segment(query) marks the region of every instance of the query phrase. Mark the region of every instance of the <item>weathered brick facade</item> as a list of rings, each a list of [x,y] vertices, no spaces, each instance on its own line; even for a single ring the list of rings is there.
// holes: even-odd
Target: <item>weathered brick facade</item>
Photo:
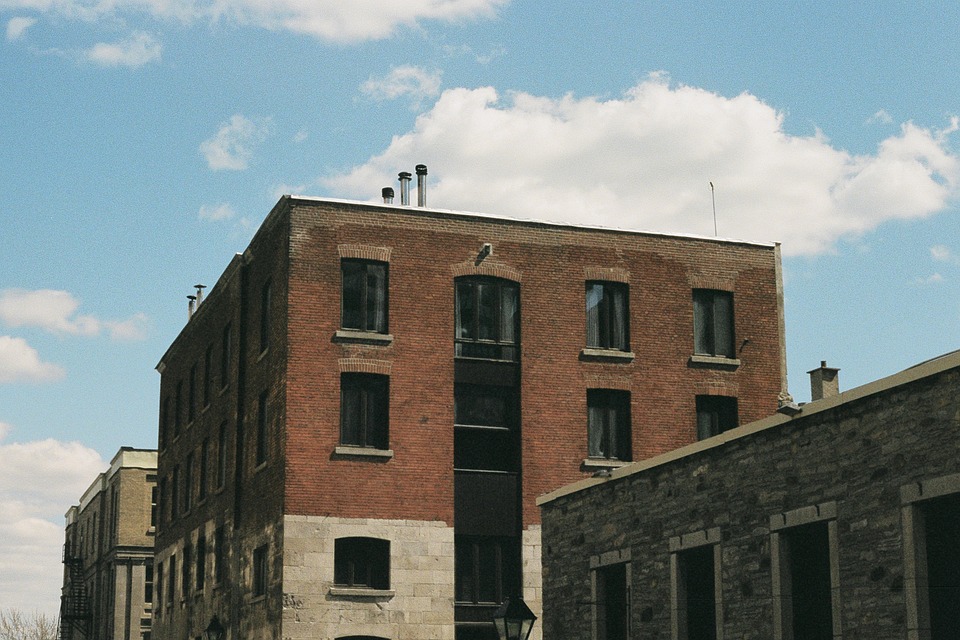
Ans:
[[[523,596],[539,610],[539,495],[596,472],[597,465],[588,459],[586,390],[604,388],[630,391],[632,459],[648,458],[696,440],[696,395],[716,394],[737,397],[741,422],[756,420],[774,411],[784,384],[782,299],[778,247],[711,239],[582,228],[416,208],[284,196],[269,215],[246,251],[236,257],[161,360],[160,473],[163,503],[156,558],[169,580],[171,557],[177,562],[173,602],[166,585],[155,629],[157,639],[195,637],[216,614],[234,638],[333,638],[361,634],[395,638],[454,638],[454,539],[456,526],[454,456],[454,389],[459,359],[454,355],[455,279],[482,275],[518,285],[520,305],[518,376],[520,449],[518,547],[523,549]],[[392,539],[390,592],[373,597],[331,595],[331,524],[369,523],[372,538]],[[341,377],[352,373],[389,378],[389,447],[382,450],[359,450],[341,443]],[[344,331],[341,322],[342,261],[365,260],[386,264],[389,272],[389,332],[377,334]],[[586,349],[585,281],[625,282],[629,288],[629,354]],[[726,290],[734,296],[736,358],[693,358],[693,288]],[[411,532],[419,526],[432,542],[441,577],[399,571]],[[194,552],[204,532],[206,587],[183,598],[181,564],[185,546]],[[267,593],[253,598],[253,551],[265,545],[268,551]],[[224,584],[214,581],[216,552],[210,541],[219,527],[226,531]],[[216,486],[221,424],[226,426],[224,484]],[[199,498],[199,465],[207,441],[207,496]],[[225,328],[231,329],[225,379],[220,375]],[[204,397],[208,349],[213,392]],[[261,399],[266,397],[266,433],[260,433]],[[404,584],[404,574],[421,585],[418,596]],[[189,409],[190,377],[194,377],[194,411]],[[265,317],[270,345],[261,348]],[[190,508],[184,509],[184,490],[191,491]],[[179,508],[172,511],[175,483]]]
[[[797,416],[777,415],[676,451],[613,471],[610,478],[585,480],[542,497],[545,638],[615,638],[620,629],[605,634],[603,576],[606,567],[626,566],[628,637],[649,639],[688,638],[684,625],[690,610],[682,595],[687,587],[711,592],[716,606],[713,634],[695,636],[738,640],[824,637],[862,640],[954,638],[959,591],[934,584],[933,564],[945,565],[954,577],[960,569],[956,547],[960,506],[960,354],[956,352],[866,386],[803,406]],[[824,537],[821,546],[825,598],[805,618],[822,620],[822,636],[810,630],[806,636],[792,627],[791,611],[804,585],[791,585],[789,545],[819,527]],[[684,584],[685,551],[707,548],[712,569],[698,585]],[[937,525],[952,542],[936,545],[937,533],[922,529],[925,516],[953,525]],[[949,605],[930,603],[936,590],[949,594]]]

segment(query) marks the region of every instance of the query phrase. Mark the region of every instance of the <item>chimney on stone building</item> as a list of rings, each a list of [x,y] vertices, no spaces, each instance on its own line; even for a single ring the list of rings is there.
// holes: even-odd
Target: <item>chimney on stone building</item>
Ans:
[[[827,367],[826,361],[821,361],[820,367],[809,371],[811,387],[811,400],[815,401],[836,396],[840,393],[839,389],[838,368]]]

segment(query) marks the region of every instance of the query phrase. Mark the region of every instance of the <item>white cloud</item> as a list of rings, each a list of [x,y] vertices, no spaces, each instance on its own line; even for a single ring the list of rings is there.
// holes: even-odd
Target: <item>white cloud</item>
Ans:
[[[58,609],[63,570],[60,551],[64,542],[63,517],[70,505],[77,504],[82,494],[107,466],[97,452],[77,442],[67,443],[49,439],[23,443],[0,444],[0,601],[6,607],[55,615]]]
[[[296,143],[301,143],[307,140],[309,136],[309,132],[305,129],[300,129],[294,136],[293,141]]]
[[[36,327],[55,334],[82,335],[97,335],[105,330],[112,338],[123,339],[142,338],[147,318],[144,314],[139,313],[126,320],[101,320],[91,315],[77,314],[81,302],[67,291],[43,289],[39,290],[7,289],[0,291],[0,321],[13,328],[28,327]]]
[[[420,67],[408,65],[403,65],[392,69],[387,75],[377,78],[371,77],[360,88],[363,93],[376,100],[390,100],[409,95],[417,105],[425,98],[438,96],[441,79],[441,71],[428,71]]]
[[[939,244],[931,247],[930,250],[931,257],[936,261],[943,262],[948,262],[952,260],[953,256],[951,250],[945,245]]]
[[[879,123],[884,124],[893,124],[893,118],[886,110],[882,109],[875,113],[869,118],[867,119],[866,123],[869,124]]]
[[[198,216],[200,220],[215,221],[220,221],[230,219],[237,214],[230,204],[226,203],[222,203],[214,206],[210,206],[204,205],[200,208]]]
[[[944,278],[941,274],[936,272],[926,277],[919,277],[914,280],[915,284],[921,285],[929,285],[938,283],[943,282]]]
[[[905,123],[898,133],[882,141],[875,154],[856,156],[832,146],[821,133],[803,137],[784,132],[782,114],[748,93],[729,98],[695,87],[672,85],[666,77],[654,74],[616,99],[578,98],[569,95],[556,99],[515,92],[502,102],[494,88],[445,90],[432,108],[418,118],[413,130],[399,136],[379,155],[345,173],[322,178],[319,183],[340,196],[376,200],[380,185],[393,183],[397,172],[421,161],[432,167],[429,205],[556,221],[659,231],[714,234],[709,181],[715,184],[719,235],[757,241],[782,241],[785,254],[811,254],[830,250],[838,239],[855,237],[891,219],[923,218],[945,209],[960,180],[960,162],[947,146],[954,124],[940,132]]]
[[[8,41],[16,41],[22,39],[25,35],[27,30],[36,23],[36,19],[29,17],[14,17],[7,22],[6,37]]]
[[[250,25],[269,30],[281,30],[305,34],[330,42],[353,42],[390,37],[399,27],[417,28],[423,21],[434,20],[448,23],[493,16],[498,8],[507,4],[510,0],[411,0],[407,2],[392,0],[223,0],[114,0],[94,2],[90,0],[0,0],[0,8],[30,9],[90,22],[125,18],[146,12],[157,18],[184,23],[204,21],[213,23],[227,21],[242,25]]]
[[[117,43],[98,43],[88,50],[85,55],[87,60],[101,66],[138,68],[161,58],[162,45],[147,33],[138,32]]]
[[[201,143],[200,150],[207,162],[209,167],[214,170],[245,170],[249,165],[252,154],[252,147],[263,140],[269,132],[269,120],[265,119],[255,122],[239,114],[234,114],[229,122],[223,123],[215,135]]]
[[[0,336],[0,383],[27,382],[42,382],[58,380],[64,377],[65,371],[58,365],[42,362],[36,350],[29,346],[24,339],[8,336]]]

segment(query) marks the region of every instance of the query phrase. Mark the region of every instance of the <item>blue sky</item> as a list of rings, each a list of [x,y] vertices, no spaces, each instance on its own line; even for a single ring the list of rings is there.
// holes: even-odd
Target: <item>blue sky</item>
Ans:
[[[326,0],[0,0],[0,430],[0,606],[57,611],[63,514],[121,446],[155,447],[158,376],[153,368],[186,319],[186,296],[197,282],[212,284],[283,192],[370,200],[418,162],[430,166],[430,206],[631,228],[713,235],[709,182],[716,186],[717,224],[720,236],[783,243],[790,390],[799,402],[810,399],[806,372],[824,359],[841,369],[841,386],[848,389],[955,348],[960,315],[960,244],[958,236],[960,69],[957,3],[675,3],[500,0],[354,0],[351,4]]]

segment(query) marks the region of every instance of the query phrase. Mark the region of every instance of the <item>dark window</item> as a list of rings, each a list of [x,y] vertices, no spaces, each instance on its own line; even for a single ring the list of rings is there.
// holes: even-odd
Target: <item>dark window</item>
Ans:
[[[267,281],[263,286],[261,293],[260,322],[260,351],[262,352],[268,349],[270,343],[271,325],[271,309],[272,287],[271,282]]]
[[[733,295],[729,292],[696,288],[693,292],[694,318],[694,352],[701,355],[718,356],[735,358],[734,337]]]
[[[455,429],[455,468],[461,469],[505,471],[515,471],[519,465],[517,439],[517,413],[516,390],[510,387],[474,384],[456,384],[454,399]]]
[[[792,621],[793,638],[807,640],[829,640],[833,639],[828,522],[818,522],[785,530],[781,535],[781,543],[785,548],[788,567],[781,567],[781,574],[788,576],[790,592],[786,604],[790,608],[789,617]]]
[[[217,487],[222,488],[225,484],[227,460],[227,423],[223,422],[220,426],[218,435],[217,466]]]
[[[342,328],[347,329],[380,333],[388,333],[388,267],[387,263],[358,260],[343,260],[341,264],[342,276]]]
[[[726,431],[737,427],[739,423],[737,398],[726,396],[698,395],[696,399],[697,423],[697,438],[701,440],[715,436]]]
[[[362,537],[351,537],[335,539],[334,580],[338,586],[378,589],[389,589],[390,549],[390,540]]]
[[[172,475],[171,490],[171,506],[170,515],[171,519],[176,518],[180,511],[180,489],[180,465],[175,465]]]
[[[955,638],[960,625],[960,550],[960,495],[950,495],[923,503],[923,518],[925,530],[928,600],[930,615],[931,640],[945,640]]]
[[[678,608],[679,640],[716,640],[716,604],[714,558],[714,547],[709,545],[683,551],[678,554]]]
[[[192,506],[193,488],[193,476],[195,461],[195,455],[192,450],[188,455],[184,469],[183,485],[182,489],[182,508],[181,512],[185,513],[189,512]]]
[[[592,458],[602,458],[628,461],[632,459],[630,398],[630,393],[626,391],[599,389],[589,389],[587,393],[588,417],[588,456]]]
[[[161,561],[157,566],[156,581],[156,608],[153,614],[157,617],[161,617],[163,602],[164,593],[163,589],[164,565]]]
[[[200,462],[198,478],[198,492],[199,500],[204,500],[207,494],[209,455],[209,439],[205,438],[202,443],[201,447]]]
[[[253,554],[252,581],[252,589],[254,597],[265,596],[267,587],[267,546],[263,545],[255,549]]]
[[[230,362],[232,347],[232,328],[230,323],[227,323],[223,330],[221,338],[220,377],[221,388],[227,387],[229,380]]]
[[[457,535],[455,539],[455,591],[457,603],[476,604],[499,604],[505,597],[519,592],[520,582],[520,550],[518,538],[512,537],[475,536]]]
[[[456,356],[474,358],[514,361],[519,360],[519,288],[517,284],[509,281],[483,277],[460,278],[456,282],[456,327],[455,334]]]
[[[169,512],[167,511],[169,502],[167,493],[168,489],[167,479],[163,477],[160,481],[160,490],[158,510],[161,518]],[[169,514],[167,518],[169,521]]]
[[[341,378],[341,443],[345,445],[383,449],[388,449],[389,399],[389,376],[361,373],[342,373]]]
[[[176,582],[177,568],[176,555],[170,555],[167,585],[167,606],[170,607],[174,603],[176,591]]]
[[[182,380],[177,383],[175,398],[174,414],[174,440],[180,435],[183,413],[183,383]]]
[[[154,569],[152,565],[145,565],[144,599],[145,603],[152,603],[154,592]]]
[[[181,568],[182,572],[181,581],[182,598],[186,599],[190,595],[191,589],[191,585],[190,576],[192,560],[192,549],[190,545],[186,545],[183,549],[181,564]]]
[[[164,449],[169,436],[170,424],[170,399],[169,396],[164,398],[161,409],[159,439],[159,448]]]
[[[198,537],[196,548],[196,561],[195,578],[197,591],[201,591],[204,589],[205,581],[206,546],[206,540],[205,535],[201,533]]]
[[[630,596],[627,583],[626,564],[615,564],[598,569],[596,577],[597,587],[597,639],[602,640],[626,640],[628,636],[629,622],[629,602]]]
[[[223,584],[226,577],[226,561],[227,555],[225,531],[224,525],[216,528],[214,535],[214,578],[217,584]]]
[[[159,490],[155,484],[151,489],[151,506],[150,527],[156,527],[157,521],[158,506]]]
[[[213,371],[212,367],[213,345],[211,344],[206,347],[204,359],[203,401],[204,406],[209,406],[211,399],[211,392],[213,381],[212,382]]]
[[[586,293],[587,346],[591,347],[629,351],[628,288],[626,284],[610,282],[586,282]]]
[[[192,365],[189,373],[188,386],[188,424],[194,421],[196,413],[196,393],[197,371],[197,364]]]
[[[257,425],[256,438],[256,465],[258,466],[266,461],[267,455],[268,405],[267,392],[263,391],[259,396]]]

